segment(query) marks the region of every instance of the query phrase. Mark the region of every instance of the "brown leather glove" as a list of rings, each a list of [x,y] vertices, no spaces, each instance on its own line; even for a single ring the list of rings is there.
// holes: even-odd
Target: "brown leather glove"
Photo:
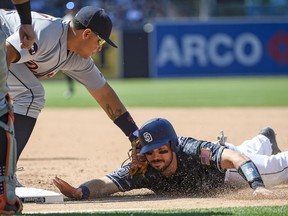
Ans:
[[[147,170],[147,167],[148,163],[144,155],[140,154],[140,151],[141,147],[139,143],[139,137],[131,142],[132,148],[132,155],[131,153],[132,162],[130,166],[129,174],[132,176],[139,172],[143,173],[144,175]]]

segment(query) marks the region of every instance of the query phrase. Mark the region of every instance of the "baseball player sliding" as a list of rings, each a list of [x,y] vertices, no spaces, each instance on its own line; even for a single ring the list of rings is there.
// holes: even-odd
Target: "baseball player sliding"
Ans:
[[[20,48],[20,42],[17,31],[20,24],[19,18],[15,11],[0,10],[0,18],[3,24],[3,30],[7,36],[7,50],[9,51],[8,60],[11,64],[8,80],[8,84],[10,88],[10,94],[14,102],[15,116],[15,131],[17,142],[17,158],[18,160],[32,132],[39,114],[44,107],[45,97],[45,92],[40,80],[54,76],[60,70],[85,86],[89,92],[102,108],[108,116],[129,138],[134,149],[136,144],[138,128],[131,116],[114,91],[107,82],[103,75],[95,65],[91,57],[93,53],[100,52],[106,42],[113,47],[118,48],[109,38],[112,30],[112,23],[109,17],[103,9],[88,6],[82,8],[71,21],[64,21],[60,18],[56,18],[42,13],[32,12],[32,24],[35,30],[36,36],[36,40],[32,48],[28,50],[24,50]],[[57,121],[57,116],[50,121]]]
[[[6,53],[5,42],[6,36],[4,32],[5,25],[4,25],[2,20],[0,19],[1,24],[0,29],[0,104],[0,214],[10,214],[21,213],[22,209],[22,204],[15,194],[15,181],[14,176],[16,168],[16,143],[14,135],[14,128],[13,121],[14,119],[13,112],[8,93],[7,79],[8,73],[8,69],[7,65],[9,64],[6,60],[6,54],[9,55],[9,53]],[[31,23],[31,17],[30,0],[12,0],[18,12],[20,20],[17,31],[15,37],[17,37],[19,41],[19,49],[30,49],[35,40],[35,35]]]
[[[264,187],[282,183],[288,181],[288,152],[283,152],[272,156],[260,155],[254,157],[251,153],[251,158],[230,149],[226,146],[206,141],[199,140],[189,137],[177,136],[173,127],[168,120],[161,118],[156,118],[145,123],[139,130],[140,154],[144,155],[143,163],[146,162],[146,170],[133,175],[129,174],[129,164],[101,178],[89,181],[75,188],[60,178],[55,177],[54,183],[64,195],[71,198],[82,199],[101,197],[122,191],[128,191],[133,189],[148,188],[157,194],[199,196],[210,196],[236,185],[240,186],[243,182],[251,187],[255,196],[273,196],[272,192]],[[266,129],[249,141],[252,146],[257,142],[263,142],[271,149],[271,143]],[[277,162],[274,158],[278,157]]]

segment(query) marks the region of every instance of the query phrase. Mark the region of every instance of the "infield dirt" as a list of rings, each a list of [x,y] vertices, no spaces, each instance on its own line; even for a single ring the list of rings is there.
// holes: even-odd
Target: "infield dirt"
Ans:
[[[59,192],[52,182],[53,177],[57,175],[73,185],[77,186],[84,182],[104,175],[118,168],[127,157],[127,153],[130,147],[129,141],[120,130],[106,115],[102,109],[44,109],[40,115],[36,124],[34,132],[18,163],[18,167],[24,167],[24,171],[17,173],[18,179],[26,186],[46,189]],[[156,117],[167,118],[173,124],[178,135],[190,136],[200,139],[215,141],[220,131],[224,130],[229,142],[238,145],[246,139],[250,139],[258,133],[262,127],[269,126],[275,129],[279,146],[283,152],[288,150],[288,108],[156,108],[129,108],[130,112],[139,126],[149,119]],[[255,200],[252,196],[252,190],[248,188],[218,196],[214,198],[164,197],[158,197],[146,190],[134,191],[126,193],[119,193],[113,196],[90,201],[67,201],[63,204],[24,204],[24,213],[34,213],[96,211],[140,209],[152,210],[163,209],[183,209],[248,206],[288,205],[288,183],[270,189],[279,194],[278,198]]]

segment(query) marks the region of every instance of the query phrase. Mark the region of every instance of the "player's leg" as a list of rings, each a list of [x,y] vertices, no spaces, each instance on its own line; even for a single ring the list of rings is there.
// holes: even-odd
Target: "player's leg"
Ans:
[[[19,159],[21,153],[25,147],[33,130],[38,116],[40,112],[44,106],[44,88],[40,82],[27,67],[23,64],[12,64],[10,67],[10,71],[8,79],[8,83],[10,90],[10,94],[13,101],[15,120],[15,134],[17,142],[17,159]]]
[[[276,139],[276,135],[273,129],[269,127],[267,127],[262,129],[258,135],[249,140],[244,141],[241,145],[237,146],[233,144],[226,142],[226,138],[225,140],[225,144],[221,144],[226,146],[231,150],[239,152],[243,154],[250,153],[265,155],[277,154],[278,153],[282,151],[278,148],[278,147]],[[218,138],[218,144],[219,142],[219,136]]]
[[[270,127],[266,127],[262,129],[259,134],[261,134],[267,137],[270,141],[272,149],[272,154],[277,154],[281,152],[281,151],[278,146],[276,139],[276,134],[272,128]]]
[[[225,145],[227,147],[232,150],[243,154],[250,153],[265,155],[271,155],[272,153],[271,143],[270,142],[268,138],[262,135],[258,135],[250,140],[248,140],[244,141],[241,145],[237,146],[231,143],[226,142]]]
[[[272,153],[272,148],[270,140],[265,136],[260,134],[256,136],[249,140],[244,141],[241,145],[237,146],[238,151],[242,153],[242,154],[251,153],[263,155],[271,155]]]
[[[248,152],[249,153],[261,154],[266,155],[271,155],[272,151],[271,144],[268,138],[262,135],[258,135],[255,137],[249,140],[244,141],[242,144],[237,146],[231,143],[228,143],[227,141],[227,137],[225,136],[223,131],[221,131],[219,136],[217,137],[218,141],[216,142],[214,142],[227,147],[231,150],[244,154]]]
[[[0,32],[0,91],[0,214],[5,214],[20,213],[22,210],[22,205],[20,200],[16,197],[15,190],[15,181],[13,178],[16,166],[16,145],[14,136],[13,119],[12,108],[9,104],[8,95],[6,96],[8,89],[6,83],[7,76],[8,72],[6,61],[6,53],[4,48],[5,40],[4,33]]]
[[[282,151],[279,150],[276,139],[276,135],[273,129],[269,127],[266,127],[261,130],[259,134],[250,140],[248,140],[244,141],[241,145],[237,146],[236,147],[230,144],[226,144],[230,149],[235,150],[244,154],[249,153],[251,153],[263,155],[268,155],[276,154]]]
[[[17,147],[17,162],[19,158],[26,145],[27,144],[36,123],[36,118],[30,117],[28,116],[15,113],[15,123],[14,125],[16,133]],[[25,125],[25,129],[22,128],[24,128],[23,126]]]
[[[7,102],[5,109],[1,109],[0,118],[0,134],[1,152],[0,157],[1,155],[0,164],[0,213],[6,214],[19,213],[21,212],[23,207],[21,202],[15,193],[15,181],[14,176],[16,168],[16,141],[14,135],[13,115],[12,111],[12,107]]]

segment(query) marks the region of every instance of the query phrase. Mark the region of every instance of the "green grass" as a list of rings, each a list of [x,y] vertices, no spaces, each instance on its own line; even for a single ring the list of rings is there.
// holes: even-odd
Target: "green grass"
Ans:
[[[248,207],[226,208],[202,209],[181,210],[151,211],[126,211],[104,212],[82,213],[74,213],[44,214],[47,215],[55,215],[60,216],[58,215],[73,216],[79,215],[83,216],[85,215],[89,216],[92,215],[105,216],[109,215],[114,216],[153,216],[167,215],[190,216],[227,216],[232,215],[236,216],[240,216],[247,215],[252,216],[256,215],[263,216],[280,216],[287,215],[288,210],[288,206],[261,206],[259,207]],[[190,204],[193,205],[193,203]]]
[[[229,106],[234,107],[254,106],[259,107],[284,106],[288,106],[288,76],[281,77],[252,77],[230,78],[203,78],[171,79],[134,79],[108,80],[109,83],[117,93],[124,104],[128,107],[219,107],[225,107]],[[76,83],[76,93],[71,98],[67,99],[63,98],[63,93],[67,87],[66,81],[49,81],[43,82],[46,90],[46,107],[98,107],[98,105],[82,85]]]

